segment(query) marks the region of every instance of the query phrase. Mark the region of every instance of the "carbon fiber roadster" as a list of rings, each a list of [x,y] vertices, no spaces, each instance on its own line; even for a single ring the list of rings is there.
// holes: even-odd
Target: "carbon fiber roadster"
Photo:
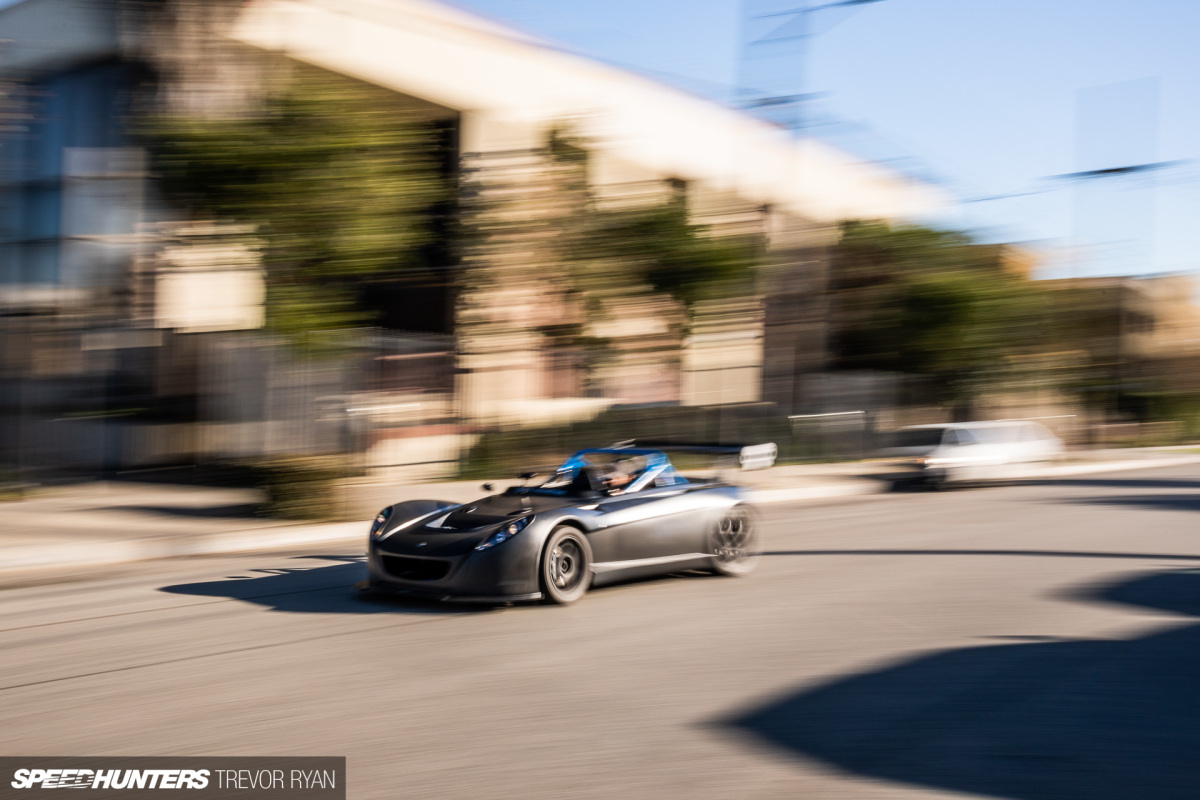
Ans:
[[[542,483],[517,486],[468,504],[426,500],[403,502],[381,510],[371,525],[368,546],[368,579],[360,586],[366,590],[399,592],[445,600],[496,602],[544,600],[562,605],[576,601],[591,587],[629,579],[698,568],[729,576],[749,573],[758,561],[756,517],[744,489],[718,478],[689,478],[680,473],[660,447],[618,445],[575,452]],[[737,454],[744,469],[771,465],[775,457],[774,444],[741,448],[687,447],[674,450]],[[531,481],[538,473],[526,473],[520,477]]]

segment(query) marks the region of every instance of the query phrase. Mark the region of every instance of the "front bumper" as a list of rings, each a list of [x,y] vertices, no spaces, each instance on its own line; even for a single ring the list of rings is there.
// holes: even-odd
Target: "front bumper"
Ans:
[[[368,589],[442,600],[474,602],[507,602],[539,599],[541,595],[537,571],[539,554],[537,542],[524,531],[520,535],[487,550],[474,550],[475,537],[469,541],[451,536],[397,533],[382,540],[368,542]]]

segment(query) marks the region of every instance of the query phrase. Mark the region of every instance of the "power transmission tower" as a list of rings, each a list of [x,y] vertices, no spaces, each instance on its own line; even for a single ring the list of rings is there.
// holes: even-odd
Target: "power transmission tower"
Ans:
[[[777,124],[793,132],[801,132],[813,122],[809,107],[816,95],[810,92],[806,60],[809,41],[817,32],[814,23],[818,12],[834,9],[871,4],[882,0],[837,0],[833,2],[815,4],[807,0],[755,0],[742,0],[742,30],[738,82],[738,104],[755,115]]]

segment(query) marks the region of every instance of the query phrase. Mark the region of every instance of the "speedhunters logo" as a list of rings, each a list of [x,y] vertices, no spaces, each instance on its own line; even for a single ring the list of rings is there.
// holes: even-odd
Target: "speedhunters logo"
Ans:
[[[142,758],[129,757],[109,758],[11,758],[0,758],[0,775],[5,776],[0,786],[0,798],[40,796],[42,790],[73,790],[91,796],[119,797],[159,792],[184,792],[191,796],[210,798],[240,797],[246,800],[345,800],[346,767],[344,758],[302,758],[298,757]]]
[[[210,770],[142,770],[40,769],[18,769],[11,784],[16,789],[40,788],[145,789],[203,789],[208,786]]]

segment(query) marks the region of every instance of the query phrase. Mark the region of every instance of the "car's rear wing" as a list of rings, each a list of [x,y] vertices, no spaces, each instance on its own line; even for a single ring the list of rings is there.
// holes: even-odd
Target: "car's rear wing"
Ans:
[[[714,444],[682,443],[641,440],[629,440],[612,444],[612,449],[635,449],[657,450],[668,452],[707,454],[732,457],[736,456],[739,464],[743,470],[765,469],[774,465],[777,455],[777,445],[772,442],[752,445],[738,444]]]

